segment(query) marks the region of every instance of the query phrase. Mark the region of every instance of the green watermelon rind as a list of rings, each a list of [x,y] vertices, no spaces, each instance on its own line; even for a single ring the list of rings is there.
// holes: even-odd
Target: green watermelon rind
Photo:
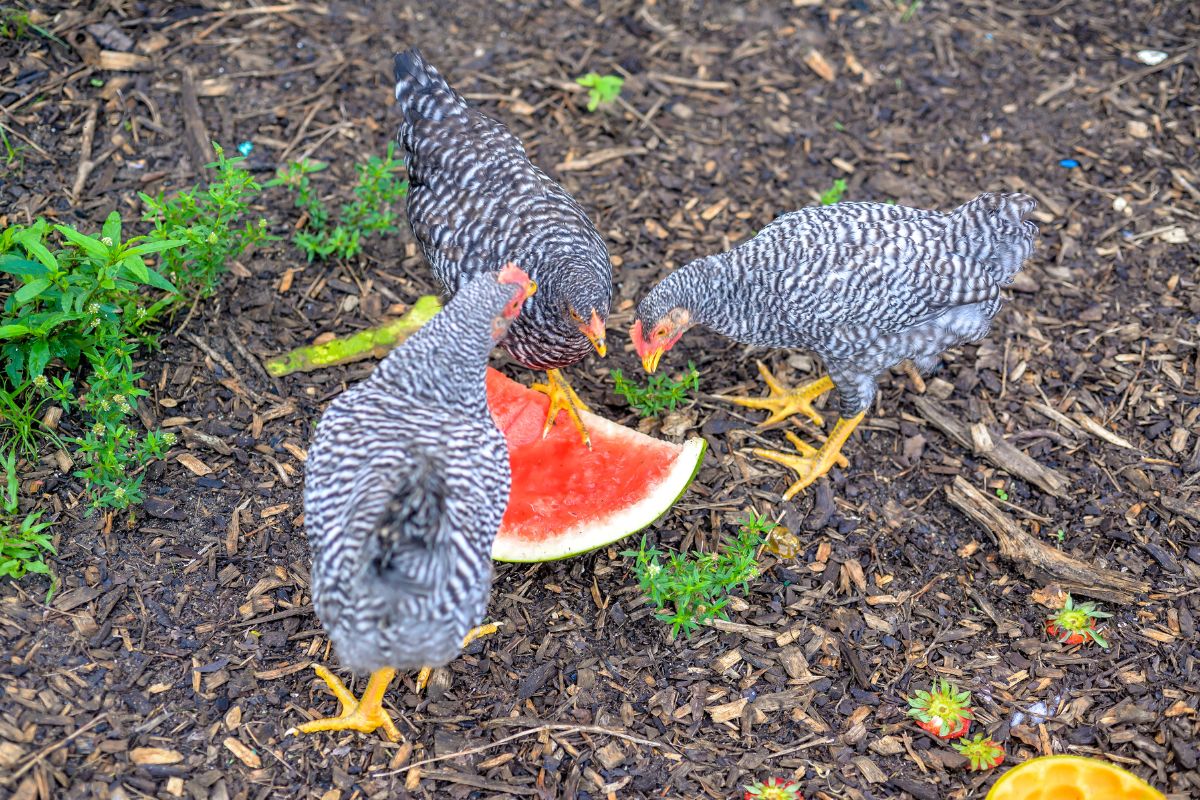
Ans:
[[[630,524],[616,527],[610,522],[600,521],[521,547],[522,539],[496,537],[492,555],[494,560],[509,563],[536,563],[567,559],[594,551],[632,535],[652,525],[668,513],[686,492],[698,473],[707,449],[707,441],[701,437],[693,437],[684,442],[671,470],[652,492],[631,507],[645,507],[646,513]]]

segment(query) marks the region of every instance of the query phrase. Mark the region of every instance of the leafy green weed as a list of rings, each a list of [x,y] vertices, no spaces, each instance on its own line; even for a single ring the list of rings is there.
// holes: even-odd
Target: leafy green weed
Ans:
[[[634,559],[633,569],[642,590],[654,606],[660,610],[658,618],[671,626],[670,638],[674,639],[680,632],[689,637],[702,623],[718,618],[728,619],[725,611],[731,590],[739,588],[744,592],[748,590],[750,580],[759,574],[757,555],[766,537],[775,525],[768,519],[752,514],[741,523],[737,536],[733,540],[725,539],[721,550],[711,553],[665,553],[648,546],[644,535],[638,550],[626,550],[620,555]]]
[[[590,72],[585,75],[575,79],[577,83],[589,89],[589,100],[587,106],[588,112],[595,112],[602,105],[610,103],[619,97],[625,80],[620,76],[611,74],[602,76],[595,72]]]
[[[372,157],[364,164],[355,165],[358,176],[353,200],[341,207],[335,224],[331,224],[331,214],[307,176],[325,169],[327,164],[307,160],[292,163],[281,169],[278,176],[267,183],[266,187],[285,186],[295,193],[295,206],[307,215],[304,228],[296,233],[293,239],[294,244],[305,253],[309,261],[333,258],[348,259],[361,252],[363,240],[370,236],[396,232],[398,216],[393,206],[407,194],[408,182],[396,175],[403,163],[395,157],[395,144],[390,142],[385,158]]]
[[[846,190],[847,185],[844,179],[836,179],[831,187],[821,194],[819,201],[821,206],[831,205],[840,202]]]
[[[689,361],[688,366],[681,379],[677,381],[665,373],[649,377],[644,388],[629,381],[618,368],[610,370],[615,386],[615,391],[625,399],[626,403],[643,417],[656,416],[664,411],[673,411],[688,400],[688,393],[698,391],[699,385],[699,374],[693,362]]]

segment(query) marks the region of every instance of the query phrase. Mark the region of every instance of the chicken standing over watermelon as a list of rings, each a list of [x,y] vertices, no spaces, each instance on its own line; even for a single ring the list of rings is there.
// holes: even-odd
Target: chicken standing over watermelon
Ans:
[[[491,584],[493,543],[508,501],[511,479],[505,439],[491,418],[484,389],[488,357],[536,287],[524,272],[511,265],[496,274],[486,273],[465,284],[446,309],[387,356],[370,377],[335,399],[321,419],[306,464],[305,507],[306,525],[313,558],[311,583],[314,606],[343,663],[356,673],[372,673],[360,701],[325,666],[315,668],[343,706],[340,717],[311,721],[298,726],[299,732],[352,729],[368,733],[382,726],[392,741],[401,736],[382,706],[382,696],[397,670],[444,665],[477,635],[494,631],[496,627],[472,628],[484,617]]]
[[[793,390],[779,383],[760,361],[759,369],[771,392],[767,398],[730,398],[741,405],[772,411],[765,425],[802,413],[819,426],[824,422],[811,402],[832,388],[838,389],[840,418],[820,450],[787,433],[800,455],[757,449],[755,454],[790,467],[799,476],[783,496],[788,500],[844,459],[840,450],[875,398],[877,376],[907,359],[925,373],[935,367],[945,349],[985,337],[1001,303],[1000,288],[1009,285],[1033,250],[1038,228],[1026,218],[1037,204],[1026,195],[986,193],[948,213],[877,203],[848,203],[808,208],[782,215],[749,240],[727,252],[695,260],[665,278],[639,303],[631,336],[646,371],[654,372],[661,358],[691,326],[699,324],[747,345],[810,349],[822,358],[829,375]]]
[[[561,410],[568,414],[586,444],[589,440],[578,410],[586,408],[559,372],[561,368],[576,363],[593,349],[602,357],[606,354],[605,328],[612,292],[611,266],[605,244],[584,211],[565,190],[529,161],[521,142],[501,123],[472,108],[414,48],[394,56],[395,94],[402,119],[397,137],[405,153],[409,178],[407,213],[414,234],[443,289],[452,296],[471,279],[509,261],[519,262],[541,288],[501,343],[514,359],[529,368],[547,371],[547,383],[533,386],[551,398],[544,430],[548,432]]]

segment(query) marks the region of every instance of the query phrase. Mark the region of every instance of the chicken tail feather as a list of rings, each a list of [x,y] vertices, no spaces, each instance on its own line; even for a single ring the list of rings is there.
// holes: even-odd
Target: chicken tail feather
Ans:
[[[406,126],[411,126],[422,119],[440,120],[451,114],[465,110],[467,105],[464,99],[455,92],[438,70],[426,61],[417,48],[411,48],[394,56],[395,96]]]
[[[371,563],[378,576],[390,584],[404,587],[409,592],[420,595],[430,593],[441,579],[439,570],[442,566],[445,534],[442,523],[445,514],[446,492],[441,477],[428,459],[418,455],[408,464],[394,471],[391,495],[376,526]]]

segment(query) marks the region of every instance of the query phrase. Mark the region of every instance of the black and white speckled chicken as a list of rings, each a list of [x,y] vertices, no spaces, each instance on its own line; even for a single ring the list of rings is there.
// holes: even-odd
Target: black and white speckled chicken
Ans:
[[[819,426],[823,421],[811,402],[832,387],[838,390],[840,419],[819,451],[788,433],[800,456],[757,449],[756,454],[791,467],[799,477],[783,497],[789,499],[837,464],[846,464],[840,449],[874,400],[878,375],[908,359],[922,372],[934,368],[945,349],[985,337],[1001,303],[1000,288],[1008,285],[1033,250],[1038,228],[1026,218],[1037,204],[1025,195],[988,193],[946,213],[875,203],[847,203],[805,209],[782,215],[749,240],[727,252],[695,260],[665,278],[639,303],[631,337],[646,370],[651,372],[688,327],[699,324],[747,345],[814,350],[824,362],[829,375],[795,390],[781,386],[760,362],[759,368],[771,391],[767,398],[736,398],[738,404],[773,411],[765,425],[801,412]]]
[[[314,606],[343,664],[356,673],[372,673],[361,700],[355,699],[338,678],[322,665],[316,671],[343,704],[341,716],[300,724],[299,732],[349,729],[370,732],[381,726],[393,741],[400,735],[380,703],[397,670],[448,664],[473,636],[496,630],[494,626],[472,629],[484,616],[490,588],[492,545],[508,502],[510,475],[505,439],[491,419],[484,390],[488,356],[536,288],[522,270],[511,266],[467,282],[444,310],[382,361],[372,375],[333,401],[320,420],[306,463],[305,518],[312,555],[311,588]]]
[[[520,264],[540,288],[501,344],[515,360],[528,367],[548,371],[547,383],[533,386],[551,396],[545,430],[549,430],[560,411],[566,411],[586,443],[589,439],[577,412],[584,406],[558,370],[581,360],[593,347],[601,357],[606,353],[605,328],[612,292],[611,266],[605,244],[584,211],[565,190],[530,162],[520,141],[501,123],[472,108],[414,48],[394,56],[395,92],[402,119],[398,136],[406,158],[409,177],[407,212],[411,227],[439,282],[451,296],[473,277],[511,261]]]

